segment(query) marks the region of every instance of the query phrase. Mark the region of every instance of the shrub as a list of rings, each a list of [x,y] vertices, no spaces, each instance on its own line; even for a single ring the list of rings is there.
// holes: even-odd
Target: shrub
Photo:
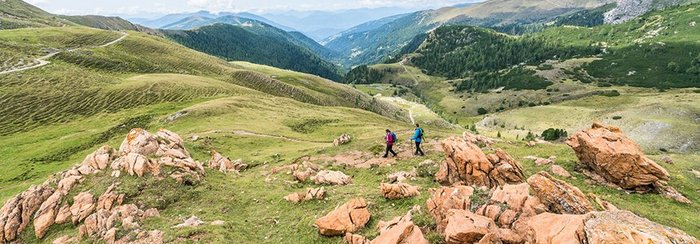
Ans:
[[[561,129],[550,128],[542,132],[542,136],[545,140],[550,141],[554,141],[559,140],[559,139],[568,137],[568,133],[565,130]]]
[[[615,120],[619,120],[623,118],[622,116],[613,116],[612,119]]]
[[[535,135],[534,135],[530,130],[524,139],[526,141],[535,141],[536,139]]]
[[[483,115],[488,114],[488,110],[487,110],[484,108],[479,108],[477,111],[477,112],[479,115]]]

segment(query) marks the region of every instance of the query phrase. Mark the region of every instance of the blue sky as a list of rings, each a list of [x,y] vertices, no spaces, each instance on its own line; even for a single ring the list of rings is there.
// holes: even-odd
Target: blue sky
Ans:
[[[187,12],[201,10],[208,10],[214,12],[228,11],[235,12],[247,11],[254,12],[274,12],[292,10],[331,10],[365,8],[398,7],[409,9],[423,9],[443,7],[476,0],[345,0],[99,0],[95,1],[75,0],[24,0],[52,13],[61,14],[89,14],[133,16],[181,12]]]

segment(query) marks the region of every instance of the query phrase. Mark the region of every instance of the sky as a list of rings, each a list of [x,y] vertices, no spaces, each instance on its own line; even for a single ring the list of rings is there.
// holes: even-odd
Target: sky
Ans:
[[[95,0],[91,1],[81,0],[24,0],[54,14],[81,15],[88,14],[144,17],[170,13],[191,12],[202,10],[207,10],[213,12],[241,12],[245,11],[259,13],[281,12],[292,10],[304,11],[313,10],[335,10],[365,8],[398,7],[409,9],[426,9],[444,7],[476,0]]]

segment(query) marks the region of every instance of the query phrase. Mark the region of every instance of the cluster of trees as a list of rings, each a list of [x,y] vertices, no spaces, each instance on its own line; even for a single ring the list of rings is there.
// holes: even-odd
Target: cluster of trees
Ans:
[[[259,30],[255,28],[244,28],[236,26],[223,24],[217,24],[193,30],[183,31],[167,31],[166,35],[173,40],[190,48],[229,60],[245,61],[313,74],[336,81],[342,80],[341,69],[337,66],[324,60],[307,48],[291,42],[287,37],[279,36],[268,30]]]
[[[384,75],[384,72],[376,69],[373,69],[366,65],[361,65],[348,72],[345,77],[344,83],[349,84],[367,84],[376,83],[383,79]]]
[[[536,75],[535,76],[535,71],[529,70],[519,67],[508,70],[506,73],[492,72],[487,71],[474,73],[470,79],[466,79],[457,85],[455,91],[462,91],[485,92],[491,89],[497,89],[502,87],[508,90],[535,90],[544,89],[554,83]]]
[[[599,53],[599,49],[591,46],[583,47],[566,46],[555,40],[544,39],[531,36],[515,37],[508,36],[491,30],[469,26],[448,26],[436,29],[427,39],[422,48],[417,51],[418,55],[412,59],[412,63],[425,70],[432,75],[437,75],[453,79],[466,77],[475,72],[490,71],[495,71],[511,67],[522,63],[531,64],[538,64],[549,59],[565,59],[580,55],[591,55]]]

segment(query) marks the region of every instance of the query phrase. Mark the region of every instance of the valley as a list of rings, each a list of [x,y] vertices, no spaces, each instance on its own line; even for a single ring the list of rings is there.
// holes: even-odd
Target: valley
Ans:
[[[40,243],[371,243],[473,243],[488,241],[495,243],[606,242],[697,243],[700,235],[700,93],[699,4],[692,1],[646,4],[639,14],[618,9],[625,1],[509,1],[495,0],[391,16],[352,27],[319,44],[305,34],[257,15],[199,12],[169,15],[137,25],[119,17],[54,15],[19,0],[3,0],[0,9],[0,105],[0,198],[5,204],[0,212],[1,242]],[[383,158],[387,128],[397,134],[396,157]],[[415,123],[422,125],[424,158],[413,155]],[[628,21],[606,24],[601,18],[622,11]],[[506,28],[537,30],[504,34]],[[594,23],[587,27],[557,23]]]

